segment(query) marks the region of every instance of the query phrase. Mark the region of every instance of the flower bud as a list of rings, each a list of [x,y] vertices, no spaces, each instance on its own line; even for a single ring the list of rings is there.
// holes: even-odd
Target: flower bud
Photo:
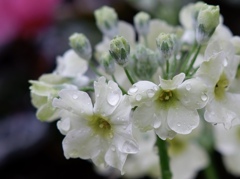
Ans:
[[[103,6],[95,11],[94,13],[96,20],[97,25],[98,27],[104,35],[110,38],[112,38],[118,34],[118,18],[117,14],[114,9],[107,6]]]
[[[111,55],[113,58],[114,59],[115,59],[118,64],[124,66],[128,61],[128,56],[130,53],[130,46],[126,39],[124,37],[120,36],[116,36],[115,38],[111,40],[110,45],[110,51],[109,51]]]
[[[159,50],[162,54],[165,59],[169,59],[173,53],[174,46],[174,42],[172,37],[174,37],[170,35],[172,34],[164,33],[162,33],[157,37],[156,42],[157,46]]]
[[[133,71],[138,78],[142,80],[150,80],[155,72],[156,72],[158,65],[157,59],[155,53],[149,49],[147,49],[144,45],[140,44],[138,46],[137,44],[133,57],[132,56],[134,63],[132,63],[132,67]]]
[[[148,34],[149,30],[150,17],[149,14],[148,14],[144,12],[139,12],[139,13],[135,15],[134,20],[134,24],[137,31],[139,35],[143,35],[144,36]]]
[[[197,18],[196,37],[197,42],[201,44],[202,43],[206,41],[211,37],[219,23],[220,12],[219,11],[219,6],[214,6],[208,5],[208,7],[201,10],[200,10]]]
[[[111,55],[109,54],[111,53],[105,52],[105,54],[104,52],[100,58],[101,63],[103,66],[105,70],[105,72],[109,74],[109,75],[113,75],[113,74],[115,71],[115,62]]]
[[[69,39],[70,43],[70,45],[75,52],[82,58],[88,60],[91,58],[92,54],[92,50],[91,45],[89,41],[85,35],[80,33],[75,33],[71,35]]]

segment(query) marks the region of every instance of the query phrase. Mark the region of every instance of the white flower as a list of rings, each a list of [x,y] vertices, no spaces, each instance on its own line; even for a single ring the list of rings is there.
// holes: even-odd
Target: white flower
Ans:
[[[223,162],[227,170],[232,174],[236,176],[240,176],[240,172],[239,168],[240,164],[240,152],[239,154],[240,148],[240,125],[232,127],[230,130],[226,130],[222,125],[217,125],[213,127],[214,131],[213,129],[215,140],[215,146],[219,153],[220,152],[221,153],[223,158]]]
[[[58,124],[58,127],[61,132],[66,135],[63,141],[64,154],[66,158],[75,158],[79,157],[83,159],[92,159],[93,163],[99,166],[110,166],[117,168],[121,171],[125,162],[126,158],[129,153],[135,153],[138,151],[138,147],[132,136],[132,127],[130,120],[131,107],[128,99],[126,95],[123,96],[121,91],[115,82],[109,81],[106,85],[106,79],[102,76],[98,81],[94,83],[96,101],[95,101],[94,107],[90,98],[86,92],[75,90],[63,90],[59,92],[60,98],[53,101],[53,106],[61,109],[60,113],[61,119]]]
[[[39,120],[44,121],[50,122],[55,120],[59,118],[58,111],[57,109],[52,106],[52,100],[56,97],[58,96],[58,92],[62,89],[76,89],[78,88],[74,85],[68,84],[68,80],[65,79],[57,75],[51,74],[44,74],[37,80],[31,80],[29,81],[31,84],[30,88],[31,92],[31,101],[33,105],[33,106],[37,108],[37,112],[36,115]]]
[[[205,150],[193,140],[187,136],[188,137],[182,136],[178,136],[176,137],[170,141],[169,151],[170,159],[170,165],[173,175],[173,179],[190,179],[195,178],[198,172],[202,169],[206,167],[208,163],[208,158]]]
[[[75,50],[69,49],[71,50],[66,51],[63,56],[61,56],[57,57],[57,66],[54,72],[53,73],[62,77],[72,79],[72,83],[78,86],[79,87],[83,86],[87,84],[89,80],[87,76],[84,76],[84,73],[87,71],[88,67],[88,62],[77,55],[74,51]]]
[[[169,138],[173,138],[177,133],[184,134],[189,134],[192,130],[198,126],[199,122],[199,116],[196,110],[204,107],[208,101],[207,88],[200,80],[194,78],[187,80],[183,82],[185,74],[181,73],[173,78],[172,80],[164,80],[160,78],[160,86],[148,81],[140,81],[136,83],[130,88],[128,92],[132,105],[137,107],[133,115],[134,124],[142,130],[145,131],[149,130],[154,129],[156,133],[160,138],[164,139]]]
[[[156,178],[160,176],[159,155],[158,157],[157,151],[155,147],[156,140],[156,136],[153,130],[146,132],[140,132],[138,128],[134,128],[133,132],[139,145],[139,151],[137,154],[129,155],[124,166],[125,177],[130,179],[135,178],[140,178],[146,176],[151,176],[151,178]]]
[[[226,41],[215,41],[210,43],[206,49],[205,54],[205,59],[208,59],[208,61],[203,62],[197,72],[196,75],[204,81],[208,85],[210,98],[208,104],[206,105],[205,112],[204,116],[206,121],[213,123],[222,123],[226,128],[230,128],[233,125],[237,125],[240,121],[240,113],[239,109],[240,101],[240,94],[231,93],[228,89],[232,82],[235,77],[236,72],[239,61],[239,56],[234,55],[234,48],[232,44]]]

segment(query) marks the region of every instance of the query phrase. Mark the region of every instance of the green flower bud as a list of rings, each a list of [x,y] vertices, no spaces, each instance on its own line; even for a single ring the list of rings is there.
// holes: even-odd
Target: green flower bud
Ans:
[[[130,46],[126,39],[124,37],[120,36],[116,36],[115,38],[111,40],[110,45],[110,51],[109,51],[111,55],[113,58],[114,59],[115,59],[118,64],[124,66],[128,61],[128,56],[130,53]]]
[[[104,6],[98,9],[94,12],[95,18],[97,22],[96,22],[98,27],[104,35],[110,38],[112,38],[118,34],[118,16],[114,9],[107,6]]]
[[[150,80],[156,71],[158,66],[157,57],[153,51],[149,49],[147,49],[144,45],[140,44],[136,47],[133,57],[132,56],[133,60],[132,67],[133,71],[137,77],[138,78],[142,80]]]
[[[149,14],[148,14],[144,12],[139,12],[139,13],[135,15],[134,20],[134,24],[137,31],[139,35],[143,35],[144,36],[148,34],[149,30],[150,17]]]
[[[165,59],[169,59],[172,55],[173,54],[174,44],[173,37],[171,34],[163,33],[162,33],[157,37],[156,42],[157,46],[160,52],[163,56]]]
[[[73,50],[82,58],[88,60],[91,58],[92,54],[92,50],[91,45],[89,41],[85,35],[80,33],[76,33],[72,34],[69,38],[69,43]]]
[[[197,20],[196,38],[197,42],[200,43],[206,42],[212,35],[214,32],[219,23],[220,12],[219,7],[220,6],[214,6],[208,5],[208,7],[201,10],[199,12]]]
[[[103,66],[105,70],[105,72],[109,74],[109,75],[113,75],[113,74],[115,71],[115,62],[111,55],[109,54],[111,53],[105,52],[105,54],[104,52],[100,58],[101,63]]]

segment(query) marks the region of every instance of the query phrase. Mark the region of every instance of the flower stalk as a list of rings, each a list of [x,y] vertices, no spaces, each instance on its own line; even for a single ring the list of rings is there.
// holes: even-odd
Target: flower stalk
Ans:
[[[157,145],[159,154],[159,158],[160,170],[162,175],[162,179],[170,179],[172,178],[172,174],[170,168],[169,162],[169,158],[167,150],[167,143],[166,141],[161,139],[158,136],[157,138]]]

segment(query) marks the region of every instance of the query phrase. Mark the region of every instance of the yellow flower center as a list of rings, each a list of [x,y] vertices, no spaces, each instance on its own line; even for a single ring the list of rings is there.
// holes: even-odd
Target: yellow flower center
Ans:
[[[168,90],[167,91],[161,90],[158,98],[160,101],[165,102],[169,101],[173,96],[173,95],[172,91]]]
[[[95,134],[96,135],[100,135],[102,137],[108,138],[108,137],[112,138],[113,136],[113,132],[111,124],[110,124],[108,119],[99,115],[94,115],[90,118],[89,123],[89,125],[93,130]]]
[[[224,97],[226,89],[229,85],[229,82],[225,74],[223,73],[220,77],[220,78],[216,85],[215,84],[215,89],[214,91],[216,99],[222,99]]]

